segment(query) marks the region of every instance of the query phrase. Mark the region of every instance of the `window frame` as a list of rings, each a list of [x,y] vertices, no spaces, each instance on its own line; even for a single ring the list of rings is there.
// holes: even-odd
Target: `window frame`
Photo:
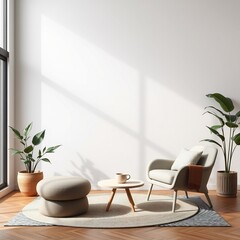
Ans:
[[[0,155],[0,159],[2,168],[0,174],[2,174],[2,176],[0,184],[0,190],[1,190],[8,186],[8,63],[9,53],[7,50],[7,16],[7,7],[8,1],[6,0],[2,0],[3,6],[3,15],[2,13],[3,20],[2,18],[3,26],[3,45],[0,49],[0,59],[1,63],[2,71],[0,78],[2,88],[1,91],[1,99],[0,103],[1,105],[0,110],[1,108],[1,113],[0,130],[2,133],[0,137],[1,150]]]

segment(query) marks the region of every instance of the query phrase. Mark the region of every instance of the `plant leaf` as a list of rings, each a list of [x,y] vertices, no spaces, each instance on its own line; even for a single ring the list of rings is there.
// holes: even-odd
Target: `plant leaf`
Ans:
[[[35,145],[35,146],[40,144],[43,140],[45,135],[45,130],[44,130],[40,132],[35,135],[32,140],[33,145]]]
[[[41,159],[42,161],[51,163],[49,159],[48,158],[45,158]]]
[[[208,106],[204,108],[206,109],[211,108],[217,111],[222,115],[225,116],[225,113],[224,113],[220,110],[213,106]]]
[[[232,112],[230,111],[234,110],[234,106],[232,101],[231,99],[226,97],[219,93],[215,93],[211,94],[207,94],[206,96],[210,98],[212,98],[219,103],[222,108],[225,112]]]
[[[200,141],[205,141],[213,143],[217,145],[222,148],[222,147],[219,143],[214,140],[210,139],[204,139]]]
[[[54,151],[55,150],[62,145],[55,145],[57,146],[49,147],[46,151],[46,153],[53,153]]]
[[[237,118],[240,117],[240,111],[239,111],[235,114],[237,117]]]
[[[212,112],[208,111],[207,110],[204,114],[208,113],[216,117],[220,122],[223,128],[224,124],[225,124],[223,119],[216,114]]]
[[[30,123],[24,130],[24,135],[27,141],[27,138],[26,138],[31,130],[32,128],[32,123]]]
[[[237,134],[232,138],[236,145],[240,145],[240,133]]]
[[[20,154],[24,152],[17,149],[11,148],[9,149],[12,151],[12,155]]]
[[[42,153],[40,149],[39,148],[38,154],[38,158],[41,158],[42,157]]]
[[[23,139],[23,137],[20,133],[19,131],[14,128],[10,126],[9,127],[14,133],[17,138],[21,140]]]
[[[238,124],[231,122],[226,122],[226,125],[230,128],[237,128],[238,126]]]
[[[235,122],[237,120],[237,116],[235,115],[231,115],[225,114],[225,117],[228,122]]]
[[[223,141],[225,140],[225,137],[222,135],[216,130],[212,128],[207,126],[208,129],[217,136]]]
[[[23,159],[24,164],[29,164],[30,162],[30,160],[27,160]]]
[[[224,126],[222,125],[213,125],[215,126],[211,126],[211,128],[216,130],[222,128]]]
[[[236,115],[239,114],[240,116],[240,110],[238,114],[233,115],[227,114],[224,113],[220,110],[213,106],[208,106],[204,108],[206,109],[211,108],[218,112],[225,117],[226,120],[231,122],[235,122],[239,116]],[[216,113],[208,111],[206,112],[209,113],[217,117],[219,117]]]
[[[24,151],[25,153],[29,153],[33,151],[33,147],[34,146],[30,145],[24,149]]]

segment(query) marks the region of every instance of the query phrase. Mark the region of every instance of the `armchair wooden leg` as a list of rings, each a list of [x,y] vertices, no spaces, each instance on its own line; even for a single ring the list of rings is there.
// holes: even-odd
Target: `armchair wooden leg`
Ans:
[[[207,200],[209,204],[209,207],[212,208],[213,208],[213,206],[210,198],[208,194],[209,193],[204,193]]]
[[[185,191],[186,198],[189,198],[188,193],[189,192]]]
[[[149,200],[153,186],[153,184],[151,184],[151,185],[148,192],[147,201],[149,201]]]
[[[172,212],[175,212],[176,206],[177,194],[177,190],[174,190],[173,203],[172,208]]]

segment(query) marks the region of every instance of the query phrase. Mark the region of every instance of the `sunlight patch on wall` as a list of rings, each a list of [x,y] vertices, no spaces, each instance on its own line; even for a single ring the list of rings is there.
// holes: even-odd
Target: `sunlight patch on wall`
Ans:
[[[109,54],[102,49],[84,39],[45,16],[42,16],[41,43],[41,64],[42,84],[41,88],[42,114],[42,126],[48,126],[50,138],[49,142],[58,139],[63,146],[63,154],[54,156],[52,168],[48,173],[78,175],[84,172],[95,182],[103,176],[111,177],[115,171],[127,171],[136,178],[143,178],[145,174],[145,169],[148,162],[154,158],[176,156],[182,147],[188,147],[200,143],[196,136],[204,136],[206,129],[202,115],[203,109],[176,92],[162,85],[160,81],[149,77]],[[83,170],[83,165],[91,167]],[[203,119],[202,126],[199,117]]]
[[[139,127],[138,119],[139,101],[139,92],[138,85],[139,75],[137,71],[119,60],[113,57],[104,51],[45,16],[42,16],[41,23],[42,28],[41,31],[41,66],[42,75],[48,80],[58,85],[63,88],[71,94],[79,98],[125,125],[132,130],[137,131]]]
[[[46,175],[80,175],[84,173],[92,180],[94,184],[104,176],[111,177],[115,172],[120,171],[138,172],[139,164],[139,141],[137,137],[139,130],[139,75],[137,71],[88,42],[72,32],[46,17],[42,15],[41,44],[41,73],[43,77],[41,85],[42,112],[41,117],[43,126],[47,126],[49,138],[47,144],[58,140],[57,144],[62,144],[62,149],[52,157],[52,167],[46,166]]]
[[[42,166],[46,176],[50,176],[54,173],[56,175],[72,175],[83,176],[93,180],[93,184],[105,177],[112,177],[115,172],[121,171],[134,173],[139,166],[139,144],[137,139],[126,132],[110,123],[103,118],[96,117],[95,113],[79,106],[78,102],[69,101],[68,96],[63,95],[47,84],[42,83],[42,106],[44,106],[42,113],[42,125],[48,129],[47,132],[46,145],[62,144],[62,147],[57,150],[55,154],[49,156],[52,162],[51,166],[44,164]]]

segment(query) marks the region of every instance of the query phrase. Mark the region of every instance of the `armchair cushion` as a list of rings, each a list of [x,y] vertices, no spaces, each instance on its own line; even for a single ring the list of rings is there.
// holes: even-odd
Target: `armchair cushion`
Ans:
[[[163,182],[163,183],[171,185],[172,184],[177,172],[178,171],[175,171],[163,169],[159,170],[160,169],[156,170],[151,170],[149,173],[149,178],[156,181]]]
[[[178,155],[171,168],[171,170],[180,170],[182,167],[193,164],[197,164],[197,163],[200,158],[202,154],[202,151],[196,151],[184,149],[182,149],[179,155]]]

